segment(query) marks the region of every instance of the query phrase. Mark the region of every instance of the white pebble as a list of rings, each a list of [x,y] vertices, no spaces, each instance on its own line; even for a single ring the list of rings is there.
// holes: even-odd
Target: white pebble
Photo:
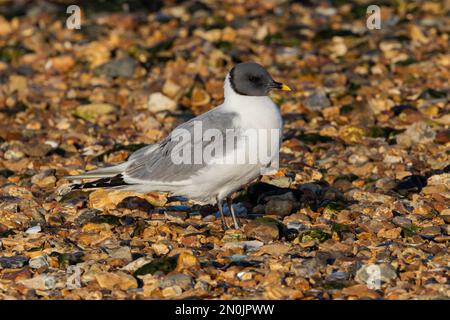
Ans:
[[[30,234],[36,234],[40,232],[42,231],[40,230],[42,230],[40,225],[36,225],[36,226],[31,227],[26,230],[25,233]]]

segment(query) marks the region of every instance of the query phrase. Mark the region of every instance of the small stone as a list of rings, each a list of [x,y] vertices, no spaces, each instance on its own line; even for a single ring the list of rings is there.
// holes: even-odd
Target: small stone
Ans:
[[[4,158],[7,160],[18,160],[22,159],[25,155],[22,151],[14,149],[8,149],[4,154]]]
[[[150,193],[144,194],[130,191],[108,190],[99,189],[89,194],[89,204],[91,208],[106,210],[114,209],[125,199],[129,197],[137,197],[145,199],[149,203],[153,206],[159,207],[164,206],[167,201],[167,199],[165,195],[161,193]]]
[[[63,253],[58,256],[58,262],[60,267],[66,267],[70,265],[74,265],[82,262],[83,260],[84,253],[80,251],[76,252],[70,253]]]
[[[110,50],[107,45],[104,44],[100,41],[92,41],[87,44],[83,46],[77,51],[77,55],[79,55],[83,58],[89,62],[90,68],[95,68],[105,63],[109,60],[110,56]]]
[[[244,226],[244,231],[247,237],[259,240],[265,243],[279,239],[280,235],[278,225],[276,221],[272,219],[274,222],[268,220],[258,219],[251,222]]]
[[[177,286],[173,286],[165,288],[162,291],[162,295],[166,298],[172,298],[177,296],[181,294],[182,292],[182,288],[176,285]]]
[[[447,189],[445,185],[431,185],[423,188],[421,192],[426,195],[439,194],[444,194],[447,190]]]
[[[380,280],[382,282],[388,282],[397,278],[396,270],[390,264],[386,264],[374,265],[368,264],[361,267],[357,272],[355,277],[355,281],[362,284],[367,284],[370,280],[369,278],[373,275],[374,269],[377,273],[379,270]]]
[[[149,263],[150,261],[145,257],[141,257],[131,262],[122,268],[121,270],[125,271],[134,272],[143,266]]]
[[[390,229],[381,229],[377,234],[378,237],[383,238],[389,239],[393,240],[399,238],[401,234],[402,229],[400,228],[392,228]]]
[[[133,288],[137,288],[137,283],[136,279],[132,276],[124,272],[119,271],[117,272],[99,272],[94,275],[101,288],[112,290],[116,288],[120,288],[122,290],[127,290]]]
[[[164,277],[160,282],[160,286],[161,288],[165,288],[173,286],[178,286],[184,290],[188,290],[194,286],[194,281],[192,277],[188,275],[181,273],[174,273],[176,274],[171,274]]]
[[[446,225],[442,225],[440,226],[444,234],[445,233],[446,235],[450,235],[450,224],[444,224]]]
[[[122,200],[117,204],[117,208],[123,208],[131,210],[138,210],[143,211],[149,213],[154,209],[154,206],[150,204],[147,200],[140,197],[134,196],[128,196]]]
[[[52,69],[57,71],[63,73],[68,71],[74,67],[76,62],[75,61],[73,57],[69,55],[62,55],[60,56],[54,57],[49,59],[49,60],[45,66],[46,69]]]
[[[196,87],[193,88],[191,99],[191,103],[193,107],[199,107],[207,105],[210,101],[211,99],[208,93],[204,90],[200,88]]]
[[[28,258],[24,256],[13,256],[9,257],[0,257],[0,268],[5,269],[12,269],[19,268],[23,267],[28,260]]]
[[[436,236],[441,234],[441,228],[438,226],[428,226],[430,227],[425,227],[421,229],[420,234],[428,236]]]
[[[369,161],[368,157],[364,155],[354,154],[350,156],[348,160],[350,164],[351,164],[355,165],[360,166],[368,162]]]
[[[101,231],[99,230],[92,230],[87,232],[83,232],[79,233],[76,237],[76,239],[78,243],[84,246],[95,246],[101,243],[112,236],[112,232],[109,230],[106,229]],[[108,224],[104,224],[102,225],[106,225]]]
[[[435,140],[433,140],[437,143],[444,144],[446,144],[450,142],[450,129],[446,129],[446,130],[439,131],[436,135]]]
[[[369,99],[368,104],[369,109],[375,114],[380,114],[381,112],[386,111],[392,108],[394,104],[392,100],[388,99],[380,98],[379,99],[373,98],[374,99]]]
[[[407,128],[405,132],[397,135],[396,137],[397,143],[405,147],[409,147],[413,144],[418,144],[416,143],[425,144],[432,143],[436,135],[436,133],[429,125],[424,122],[415,122]]]
[[[396,181],[393,179],[388,177],[384,177],[376,181],[375,185],[377,189],[379,189],[386,192],[393,189],[396,185]]]
[[[395,164],[402,163],[403,161],[402,157],[398,156],[388,155],[387,154],[384,158],[383,162],[389,164]]]
[[[90,104],[78,106],[73,113],[75,116],[91,122],[95,122],[100,116],[115,112],[116,108],[113,106],[109,104],[103,103],[96,103],[94,104]]]
[[[432,176],[428,178],[427,183],[429,185],[441,185],[450,186],[450,173],[446,173],[442,174],[432,175]]]
[[[52,187],[55,185],[56,181],[56,177],[54,176],[55,170],[51,169],[50,169],[39,173],[33,176],[31,180],[32,183],[37,185],[42,188]]]
[[[23,76],[15,75],[11,75],[9,79],[10,79],[9,86],[9,90],[12,92],[17,91],[18,93],[22,93],[26,91],[27,91],[28,87],[27,82],[27,78]]]
[[[148,102],[148,108],[151,112],[155,113],[163,111],[167,111],[172,112],[176,110],[177,106],[176,102],[164,95],[164,94],[158,92],[150,95]]]
[[[324,90],[320,90],[318,91],[313,93],[307,97],[304,101],[305,106],[309,109],[314,111],[318,111],[328,107],[331,105],[329,100]]]
[[[283,176],[281,177],[276,177],[266,182],[269,184],[275,186],[279,188],[289,188],[292,183],[292,179],[288,177]]]
[[[29,266],[33,269],[39,269],[45,267],[45,268],[49,267],[49,265],[45,256],[38,256],[29,260]]]
[[[34,157],[42,157],[46,155],[52,148],[50,145],[43,143],[39,143],[35,144],[30,144],[26,145],[23,149],[23,151],[26,155]],[[53,169],[48,169],[51,170]]]
[[[124,246],[114,249],[110,250],[108,250],[108,252],[111,258],[114,259],[119,259],[129,261],[127,262],[132,261],[132,256],[130,247]]]
[[[246,240],[246,238],[242,229],[230,229],[226,230],[222,238],[222,241],[225,243],[230,242],[234,242]]]
[[[31,130],[41,130],[42,126],[42,123],[37,121],[31,121],[26,125],[26,129]]]
[[[13,32],[13,28],[12,25],[7,19],[2,16],[0,16],[0,36],[5,36]]]
[[[329,281],[338,281],[347,280],[349,278],[350,274],[346,272],[333,272],[326,278],[328,282]]]
[[[293,201],[289,200],[272,199],[268,201],[268,202],[265,206],[265,214],[270,215],[277,215],[283,217],[288,215],[291,214],[293,209],[294,205]]]
[[[331,53],[331,56],[335,58],[338,57],[343,56],[347,53],[348,49],[345,43],[344,38],[338,36],[334,36],[328,49]]]
[[[227,42],[231,42],[235,41],[236,35],[237,37],[237,32],[232,28],[228,26],[222,30],[222,41]]]
[[[285,254],[290,250],[290,246],[289,246],[285,244],[277,243],[273,243],[275,244],[268,244],[261,247],[256,253],[258,255],[268,254],[274,256],[281,256]]]
[[[32,235],[30,234],[36,234],[42,231],[42,229],[40,225],[36,225],[36,226],[31,227],[26,230],[25,233]]]
[[[251,280],[253,276],[254,275],[250,272],[240,271],[242,272],[237,273],[236,275],[238,279],[242,281]]]
[[[181,211],[165,211],[164,214],[165,216],[169,221],[180,222],[180,223],[186,220],[188,216],[189,215],[185,212]]]
[[[307,226],[304,224],[298,221],[288,221],[286,224],[286,225],[288,229],[293,229],[299,231],[303,231],[307,229]],[[285,220],[284,222],[286,222]]]
[[[122,59],[110,61],[98,67],[95,71],[97,73],[103,74],[109,77],[123,77],[128,78],[133,76],[137,63],[132,57],[127,57]]]
[[[184,270],[195,269],[201,268],[200,267],[200,263],[197,257],[193,254],[189,252],[185,251],[183,251],[179,256],[177,260],[176,271],[180,272]]]
[[[446,126],[450,125],[450,114],[444,114],[440,117],[435,119],[435,121],[441,124]],[[447,134],[448,136],[448,133]]]
[[[360,285],[355,285],[351,287],[347,287],[342,290],[342,294],[351,296],[355,296],[360,299],[363,298],[377,299],[381,296],[374,290],[369,289],[365,284],[358,284]]]
[[[245,250],[244,251],[248,252],[256,250],[262,246],[264,245],[264,243],[260,241],[256,240],[253,240],[249,241],[238,241],[226,242],[223,246],[222,248],[225,249],[241,248]]]
[[[26,287],[31,289],[40,290],[51,290],[56,288],[57,286],[57,281],[55,277],[44,274],[41,274],[29,279],[20,280],[19,283],[20,283]]]
[[[393,218],[392,221],[395,225],[402,227],[408,227],[412,225],[412,220],[405,217],[399,216],[397,216]]]
[[[162,90],[163,94],[171,98],[175,98],[180,92],[182,88],[178,84],[173,81],[169,79],[165,82],[163,87]]]
[[[263,294],[264,299],[277,300],[295,299],[299,299],[303,297],[303,293],[299,290],[279,285],[275,285],[277,286],[267,286]]]
[[[20,268],[22,269],[11,270],[5,271],[2,275],[2,280],[9,280],[13,281],[18,282],[21,280],[28,279],[32,277],[32,273],[29,268]]]
[[[205,216],[202,220],[202,221],[207,222],[212,222],[216,221],[216,216],[213,214],[212,214]]]
[[[320,229],[312,229],[303,232],[299,234],[299,238],[300,242],[305,243],[307,243],[313,241],[323,242],[331,238],[330,234]]]
[[[151,247],[155,252],[158,256],[165,255],[170,252],[170,249],[166,244],[162,243],[153,243]]]
[[[359,143],[364,139],[365,134],[365,130],[362,128],[354,126],[344,126],[339,129],[339,137],[345,141],[345,142],[350,144]]]
[[[378,193],[373,193],[356,190],[351,190],[349,193],[355,201],[365,201],[375,203],[381,203],[388,204],[393,202],[394,198],[390,196]]]
[[[338,136],[338,132],[336,128],[330,125],[325,125],[327,126],[322,127],[319,133],[321,136],[332,137],[336,137]]]
[[[165,257],[161,258],[158,258],[144,264],[137,269],[134,273],[135,276],[143,276],[148,274],[152,274],[152,275],[158,272],[163,272],[161,273],[167,274],[175,269],[177,265],[177,258],[175,257]]]

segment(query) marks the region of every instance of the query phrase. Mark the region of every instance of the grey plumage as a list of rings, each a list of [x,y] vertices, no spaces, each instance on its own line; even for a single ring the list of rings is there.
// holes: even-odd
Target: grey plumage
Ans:
[[[237,129],[239,122],[239,115],[233,112],[221,112],[213,109],[180,125],[161,141],[155,144],[149,145],[134,152],[125,163],[115,166],[96,169],[79,175],[67,176],[66,178],[70,180],[80,179],[103,178],[112,177],[120,173],[131,179],[146,181],[171,182],[183,180],[188,178],[207,165],[205,162],[196,165],[193,160],[189,163],[174,164],[171,160],[171,153],[178,152],[175,148],[179,149],[183,148],[186,144],[191,143],[191,154],[193,158],[194,148],[201,142],[201,151],[209,144],[214,143],[214,141],[184,141],[181,143],[177,139],[182,130],[186,130],[194,138],[194,122],[201,123],[203,132],[212,129],[218,130],[225,137],[227,129]],[[226,151],[226,140],[223,140],[223,150]]]
[[[173,182],[187,179],[206,166],[205,161],[200,164],[195,164],[193,159],[194,149],[200,142],[202,151],[208,144],[214,143],[212,141],[202,141],[200,136],[200,140],[178,142],[178,138],[181,129],[187,130],[192,138],[194,135],[194,119],[197,123],[201,123],[203,132],[207,130],[214,129],[219,130],[225,138],[226,129],[235,129],[239,121],[239,117],[236,113],[214,112],[210,111],[183,124],[178,127],[167,137],[150,150],[152,152],[141,151],[140,154],[132,158],[132,161],[123,174],[130,178],[146,181]],[[187,164],[184,163],[176,164],[171,161],[171,154],[174,152],[179,152],[187,143],[191,143],[191,162]],[[223,149],[226,150],[225,145],[225,139]]]

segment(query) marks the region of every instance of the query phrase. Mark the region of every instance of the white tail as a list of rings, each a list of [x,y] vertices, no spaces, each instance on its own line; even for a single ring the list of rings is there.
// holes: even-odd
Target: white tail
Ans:
[[[121,164],[114,166],[103,168],[96,169],[82,174],[69,176],[65,176],[65,179],[71,180],[84,179],[92,179],[103,178],[112,177],[122,172],[128,167],[129,163],[130,162],[126,162]]]

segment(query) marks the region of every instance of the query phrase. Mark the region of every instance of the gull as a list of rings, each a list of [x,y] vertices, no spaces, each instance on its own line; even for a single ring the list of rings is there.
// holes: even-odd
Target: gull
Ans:
[[[224,103],[178,126],[165,138],[159,142],[140,149],[133,153],[126,162],[114,166],[101,168],[81,174],[65,177],[70,180],[89,179],[98,179],[94,181],[70,185],[70,190],[96,188],[118,189],[144,193],[153,192],[167,192],[173,196],[180,196],[206,204],[217,204],[220,214],[223,228],[228,229],[223,213],[222,205],[225,198],[232,217],[234,228],[240,228],[240,224],[232,206],[231,194],[263,174],[264,170],[277,169],[282,127],[282,119],[278,108],[268,95],[272,89],[287,91],[291,90],[288,86],[274,80],[262,66],[254,62],[244,62],[234,66],[226,76],[224,83]],[[270,149],[269,156],[266,149]]]

